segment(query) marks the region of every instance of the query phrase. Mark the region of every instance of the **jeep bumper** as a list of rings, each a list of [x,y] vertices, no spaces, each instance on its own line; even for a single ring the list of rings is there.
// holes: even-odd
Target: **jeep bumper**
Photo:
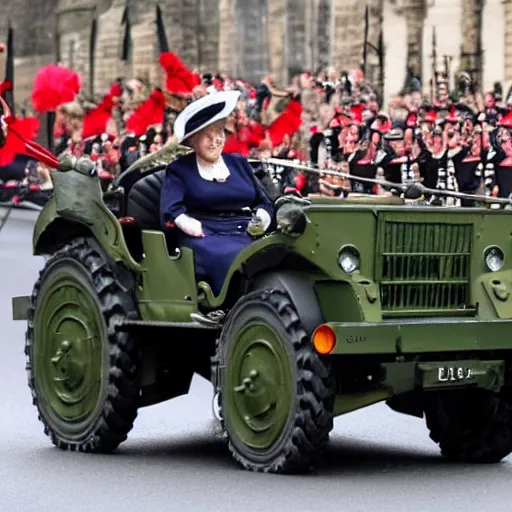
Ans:
[[[438,319],[433,320],[421,319],[394,321],[385,321],[377,323],[327,323],[333,330],[336,336],[336,344],[330,355],[336,355],[416,354],[423,353],[500,350],[512,350],[512,320],[484,320],[457,318]]]
[[[30,298],[29,296],[21,296],[12,298],[12,314],[13,320],[28,320],[27,312],[28,310]]]

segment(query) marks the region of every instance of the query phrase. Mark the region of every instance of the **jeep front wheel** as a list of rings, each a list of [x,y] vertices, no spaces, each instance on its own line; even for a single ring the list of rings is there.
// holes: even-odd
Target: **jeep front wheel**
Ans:
[[[224,372],[221,376],[219,394],[219,410],[221,421],[232,455],[244,468],[255,471],[282,473],[306,469],[328,440],[328,436],[333,426],[333,414],[335,391],[334,379],[331,364],[317,354],[292,303],[286,295],[277,291],[253,292],[242,298],[229,314],[218,344],[218,359],[220,367]]]
[[[449,459],[462,462],[485,463],[497,463],[512,452],[512,391],[504,387],[500,394],[481,389],[460,390],[429,394],[425,395],[424,407],[427,426],[430,430],[430,436],[434,442],[439,444],[442,454]]]
[[[46,433],[58,448],[91,452],[110,452],[126,439],[137,414],[138,382],[138,356],[136,344],[130,334],[115,330],[116,323],[126,317],[136,317],[135,305],[126,287],[121,284],[100,250],[86,239],[79,239],[66,246],[48,260],[34,287],[28,312],[28,326],[25,351],[30,389]]]

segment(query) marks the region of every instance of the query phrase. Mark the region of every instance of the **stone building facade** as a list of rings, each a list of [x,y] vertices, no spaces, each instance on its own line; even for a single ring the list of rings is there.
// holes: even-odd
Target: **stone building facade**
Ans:
[[[158,58],[162,42],[158,35],[158,22],[162,21],[169,50],[178,53],[187,65],[199,71],[218,71],[256,81],[271,73],[282,86],[297,72],[304,69],[314,70],[332,64],[340,70],[350,70],[361,66],[365,53],[368,78],[377,83],[384,79],[385,96],[399,91],[410,73],[421,78],[426,93],[433,73],[432,38],[434,29],[437,37],[438,71],[446,65],[454,72],[461,67],[472,70],[486,89],[495,81],[512,82],[512,0],[94,0],[3,0],[7,5],[0,23],[0,41],[5,41],[8,23],[13,26],[15,40],[16,100],[19,105],[29,98],[33,78],[37,69],[44,64],[59,62],[80,71],[85,91],[94,95],[102,95],[114,79],[121,76],[139,78],[153,84],[160,84],[162,79]],[[365,9],[368,5],[368,47],[364,50]]]

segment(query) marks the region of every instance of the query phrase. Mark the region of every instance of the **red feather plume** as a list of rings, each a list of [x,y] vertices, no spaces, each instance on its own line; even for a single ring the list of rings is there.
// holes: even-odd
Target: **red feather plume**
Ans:
[[[247,137],[247,143],[249,147],[258,147],[263,140],[265,139],[266,135],[265,129],[263,125],[254,121],[251,121],[248,126]]]
[[[425,117],[424,121],[428,123],[435,123],[437,118],[437,114],[435,110],[430,110],[425,116]]]
[[[351,106],[350,111],[352,119],[352,121],[356,124],[362,124],[362,120],[363,122],[362,116],[364,108],[362,104],[359,104]]]
[[[302,173],[298,173],[294,178],[294,182],[296,187],[299,192],[303,192],[302,191],[307,182],[307,178]]]
[[[177,94],[190,94],[196,86],[201,85],[201,79],[199,75],[190,71],[176,54],[172,52],[165,52],[160,54],[160,64],[165,70],[167,75],[166,84],[166,88],[170,93]]]
[[[144,103],[139,106],[127,120],[126,127],[129,132],[133,133],[138,137],[144,134],[150,126],[163,123],[164,119],[164,113],[166,105],[165,97],[162,91],[155,89]]]
[[[247,144],[239,139],[238,134],[234,134],[227,137],[223,150],[224,153],[234,153],[239,154],[246,157],[249,155],[249,149]]]
[[[456,123],[458,122],[458,118],[456,113],[456,109],[455,106],[452,105],[452,106],[448,115],[447,116],[444,120],[449,123]]]
[[[0,83],[0,96],[3,96],[5,93],[6,92],[11,90],[13,85],[11,81],[4,80],[4,81]]]
[[[512,112],[510,112],[501,119],[498,124],[503,127],[512,128]]]
[[[302,106],[299,100],[291,100],[285,110],[280,115],[271,125],[268,130],[271,142],[275,146],[279,145],[283,140],[286,135],[291,136],[297,132],[300,129],[302,121],[301,117],[302,115]]]
[[[21,154],[26,154],[26,150],[25,141],[31,141],[37,136],[37,132],[39,128],[39,119],[31,117],[20,119],[13,116],[3,117],[3,121],[7,124],[7,135],[5,143],[0,150],[0,166],[4,166],[9,164],[14,160],[16,155]]]
[[[112,83],[108,96],[112,97],[119,97],[122,95],[123,91],[123,90],[120,84],[116,82]]]
[[[62,104],[73,101],[80,90],[81,86],[80,76],[74,71],[63,66],[55,65],[47,65],[40,69],[37,73],[34,80],[32,95],[32,102],[35,109],[40,113],[54,110]]]
[[[82,136],[84,139],[102,134],[106,131],[107,125],[112,116],[113,101],[110,95],[106,95],[97,107],[89,112],[84,117],[82,131]]]
[[[415,113],[414,112],[410,112],[409,116],[407,117],[406,126],[409,127],[416,127],[417,123],[417,117]]]
[[[3,98],[0,95],[0,104],[2,108],[3,114],[0,118],[0,129],[5,138],[0,148],[0,165],[7,165],[11,163],[17,154],[25,154],[52,167],[57,168],[59,163],[52,153],[32,140],[36,137],[39,126],[39,120],[36,118],[26,118],[20,119],[12,115],[9,107]]]

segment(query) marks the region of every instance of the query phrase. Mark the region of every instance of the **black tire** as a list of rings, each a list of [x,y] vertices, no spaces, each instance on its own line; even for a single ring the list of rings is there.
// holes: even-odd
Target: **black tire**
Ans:
[[[45,432],[60,449],[96,453],[107,453],[116,449],[127,437],[137,415],[137,401],[139,394],[139,355],[136,342],[129,333],[115,330],[115,325],[125,318],[138,318],[131,289],[120,280],[96,243],[85,238],[80,238],[67,245],[48,259],[33,290],[28,311],[28,325],[25,350],[27,361],[28,383]],[[47,374],[59,372],[49,364],[45,367],[45,359],[40,355],[54,350],[37,345],[37,339],[52,340],[45,331],[57,321],[58,313],[71,324],[73,316],[58,311],[59,300],[54,297],[59,291],[52,291],[52,279],[56,290],[58,290],[59,276],[80,292],[98,308],[91,313],[84,313],[83,317],[94,318],[101,327],[96,330],[95,347],[102,360],[98,363],[101,373],[94,374],[92,369],[88,375],[98,390],[96,394],[92,394],[93,412],[85,414],[86,418],[72,421],[58,413],[55,405],[57,384],[53,384],[49,394],[41,392],[44,382],[57,382],[57,377],[49,378]],[[81,353],[91,354],[93,341],[87,337],[69,341],[80,347]],[[51,313],[47,322],[38,334],[37,318],[40,313],[42,324],[46,310]],[[56,402],[58,406],[67,407],[64,399]],[[71,309],[73,299],[67,299],[66,308]],[[82,363],[81,369],[85,375],[87,366]],[[56,300],[56,309],[52,310],[52,300]],[[84,322],[76,321],[76,325],[88,325]],[[52,358],[52,365],[59,365]],[[38,376],[36,368],[41,368]],[[82,344],[85,338],[88,345]],[[50,303],[49,310],[44,308]]]
[[[431,439],[439,445],[443,455],[449,459],[460,462],[483,463],[497,463],[512,452],[512,395],[510,390],[505,389],[499,394],[480,389],[460,390],[426,395],[424,408]]]
[[[225,375],[217,389],[219,401],[219,412],[224,438],[227,442],[232,456],[247,470],[272,473],[289,473],[303,471],[311,466],[328,441],[329,434],[333,427],[333,414],[336,389],[332,366],[327,358],[322,357],[316,352],[291,300],[282,291],[264,291],[254,292],[240,299],[229,314],[218,342],[217,358],[221,368],[225,367]],[[237,333],[243,333],[255,318],[270,325],[279,336],[279,342],[287,353],[292,376],[290,388],[292,390],[291,405],[284,427],[271,446],[265,449],[256,449],[249,447],[237,433],[231,418],[234,411],[228,409],[226,397],[231,352],[237,341]]]

